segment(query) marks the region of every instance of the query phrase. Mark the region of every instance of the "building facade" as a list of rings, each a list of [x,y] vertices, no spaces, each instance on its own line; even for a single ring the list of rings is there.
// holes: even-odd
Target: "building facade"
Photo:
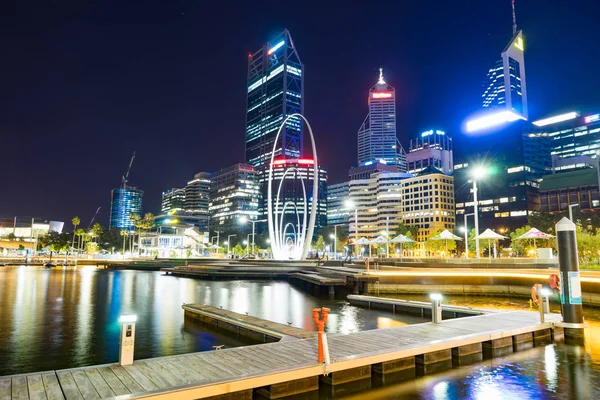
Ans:
[[[585,168],[587,169],[572,170],[544,176],[540,186],[540,197],[541,211],[549,213],[555,213],[568,212],[571,205],[577,205],[577,208],[582,211],[596,211],[600,210],[600,196],[598,182],[598,169]]]
[[[349,224],[350,209],[346,206],[349,199],[349,182],[337,183],[339,184],[328,185],[327,192],[327,225],[330,226],[344,224]]]
[[[172,211],[181,211],[184,209],[186,196],[185,193],[185,189],[177,188],[173,188],[162,193],[161,208],[161,214],[166,214]]]
[[[132,214],[142,215],[142,206],[144,193],[143,191],[131,186],[127,186],[111,190],[111,203],[109,221],[109,229],[115,228],[120,229],[130,229],[134,227],[134,223],[131,219]]]
[[[454,180],[453,176],[446,174],[432,166],[428,166],[413,177],[402,180],[401,184],[402,202],[401,206],[402,224],[418,228],[415,240],[422,242],[441,231],[447,229],[452,232],[456,228],[454,196]]]
[[[281,123],[290,115],[296,113],[303,113],[303,83],[304,67],[300,59],[289,32],[285,30],[257,51],[249,55],[248,62],[247,89],[246,136],[246,163],[255,167],[259,167],[269,163],[276,135]],[[302,123],[300,118],[289,119],[282,131],[276,147],[275,155],[295,159],[299,158],[302,151]]]
[[[524,44],[522,30],[514,33],[510,41],[501,54],[501,59],[496,62],[492,68],[488,71],[484,85],[484,91],[482,95],[482,102],[483,108],[502,108],[512,112],[517,115],[526,120],[528,119],[527,92],[524,57]]]
[[[259,201],[261,196],[258,184],[258,175],[256,169],[248,164],[236,164],[232,166],[221,170],[212,174],[212,186],[210,196],[209,210],[210,214],[210,231],[229,232],[239,229],[239,218],[244,217],[249,220],[258,220],[258,213]]]
[[[397,166],[401,172],[406,172],[406,157],[404,151],[397,138],[396,133],[396,115],[395,88],[385,82],[381,68],[378,82],[369,90],[368,104],[369,108],[369,112],[366,117],[358,132],[358,162],[359,166],[363,166],[378,162],[378,163]]]
[[[408,172],[414,174],[422,171],[426,169],[430,166],[440,170],[445,174],[453,174],[453,159],[452,138],[443,131],[434,129],[421,133],[421,137],[410,141],[409,151],[406,155]]]

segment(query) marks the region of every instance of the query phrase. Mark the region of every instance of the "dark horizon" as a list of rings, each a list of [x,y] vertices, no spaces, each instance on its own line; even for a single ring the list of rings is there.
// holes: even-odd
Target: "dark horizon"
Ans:
[[[144,191],[144,212],[158,213],[161,191],[185,185],[198,171],[212,172],[244,160],[245,108],[247,55],[287,27],[305,66],[305,113],[315,131],[320,162],[329,172],[329,183],[343,182],[350,167],[356,164],[356,134],[367,113],[367,90],[376,82],[379,67],[383,67],[386,81],[397,89],[397,134],[405,148],[420,132],[437,127],[456,137],[465,118],[479,108],[483,79],[512,35],[511,0],[483,1],[472,0],[463,2],[407,1],[397,5],[380,2],[340,7],[304,3],[302,8],[267,0],[259,5],[244,4],[234,9],[188,1],[161,2],[155,1],[123,4],[119,2],[83,3],[14,2],[0,6],[0,43],[5,53],[0,78],[0,125],[5,195],[0,197],[0,218],[33,216],[65,222],[65,228],[70,230],[70,219],[77,214],[85,227],[98,207],[102,207],[97,220],[107,226],[111,189],[119,187],[133,151],[137,151],[129,182]],[[599,104],[600,78],[596,72],[599,61],[595,40],[600,34],[594,20],[600,9],[599,3],[517,0],[517,25],[524,33],[530,120],[572,109],[586,111]]]

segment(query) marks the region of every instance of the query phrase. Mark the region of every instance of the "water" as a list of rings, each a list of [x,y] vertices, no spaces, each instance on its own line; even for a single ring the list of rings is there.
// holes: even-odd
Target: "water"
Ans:
[[[333,310],[327,326],[328,332],[343,332],[390,327],[422,322],[420,318],[353,307],[342,299],[316,298],[284,282],[272,281],[205,281],[161,275],[155,272],[98,270],[94,267],[45,270],[31,267],[0,268],[0,376],[10,374],[116,362],[118,357],[119,327],[116,321],[120,314],[133,313],[139,315],[136,330],[136,359],[208,350],[214,345],[224,344],[229,347],[252,343],[184,321],[181,304],[194,302],[216,306],[282,323],[291,322],[293,326],[314,330],[310,309],[316,306],[327,306]],[[600,310],[585,308],[586,321],[591,326],[586,330],[586,347],[553,344],[402,383],[387,383],[380,388],[376,382],[342,388],[336,397],[352,399],[470,399],[474,400],[519,399],[600,399]],[[444,303],[496,309],[529,309],[526,299],[454,296],[445,298]],[[406,299],[425,300],[423,296],[402,296]],[[329,398],[331,393],[322,393],[321,398]],[[559,306],[555,303],[551,308],[556,312]]]
[[[257,343],[252,341],[213,331],[192,323],[184,323],[183,303],[197,303],[211,305],[281,323],[309,330],[316,330],[312,318],[312,308],[326,306],[332,310],[327,326],[327,332],[348,333],[361,330],[391,327],[423,322],[421,318],[367,310],[351,306],[343,299],[320,299],[307,294],[285,282],[279,281],[210,281],[164,276],[157,272],[99,270],[94,267],[47,269],[23,266],[0,268],[0,376],[12,374],[118,362],[119,332],[118,316],[124,314],[137,314],[135,353],[137,359],[209,350],[215,345],[230,347]]]

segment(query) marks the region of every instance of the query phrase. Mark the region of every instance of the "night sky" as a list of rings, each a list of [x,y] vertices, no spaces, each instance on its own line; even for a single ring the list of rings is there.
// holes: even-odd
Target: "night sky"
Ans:
[[[346,180],[348,168],[356,164],[356,133],[367,113],[367,90],[376,82],[379,66],[383,67],[386,81],[397,88],[398,135],[404,146],[421,131],[437,128],[458,136],[465,117],[479,107],[483,79],[512,35],[510,0],[447,1],[431,0],[317,2],[301,1],[82,1],[6,1],[0,2],[0,164],[1,168],[0,217],[29,216],[68,221],[79,214],[85,227],[98,206],[102,206],[98,221],[107,225],[110,190],[119,185],[134,149],[137,155],[129,181],[145,191],[144,212],[158,212],[161,190],[182,186],[198,171],[213,171],[244,160],[245,110],[247,56],[284,28],[289,29],[305,67],[305,112],[313,127],[322,164],[329,170],[330,184]],[[533,119],[574,107],[583,110],[600,102],[600,4],[596,1],[517,0],[517,24],[525,33],[527,79],[530,115]]]

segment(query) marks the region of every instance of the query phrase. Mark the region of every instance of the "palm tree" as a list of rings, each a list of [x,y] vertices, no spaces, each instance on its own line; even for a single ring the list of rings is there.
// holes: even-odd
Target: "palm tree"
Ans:
[[[86,235],[86,233],[84,229],[80,228],[76,230],[75,233],[78,237],[78,251],[81,250],[82,246],[82,241],[83,243],[82,237]]]
[[[71,247],[73,250],[75,239],[77,227],[80,223],[81,222],[79,217],[77,216],[76,216],[72,219],[72,223],[74,228],[73,234],[72,245]]]
[[[126,239],[126,238],[128,235],[128,231],[125,229],[121,229],[120,232],[120,234],[123,238],[123,251],[122,253],[124,258],[125,251]]]
[[[133,242],[135,241],[136,229],[139,228],[142,223],[141,218],[139,214],[131,214],[130,219],[131,220],[133,225],[132,229],[133,233],[133,237],[131,241],[130,242],[130,251],[133,252]]]

